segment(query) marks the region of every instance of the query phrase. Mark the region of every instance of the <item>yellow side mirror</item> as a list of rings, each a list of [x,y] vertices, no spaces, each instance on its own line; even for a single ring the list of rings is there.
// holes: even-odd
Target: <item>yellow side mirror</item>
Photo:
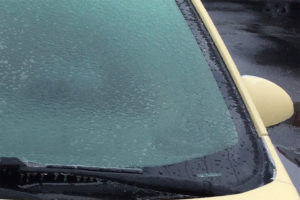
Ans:
[[[286,120],[292,116],[294,112],[293,102],[288,94],[280,87],[274,83],[268,80],[259,77],[246,75],[242,77],[250,95],[263,121],[265,126],[268,127],[277,124]]]

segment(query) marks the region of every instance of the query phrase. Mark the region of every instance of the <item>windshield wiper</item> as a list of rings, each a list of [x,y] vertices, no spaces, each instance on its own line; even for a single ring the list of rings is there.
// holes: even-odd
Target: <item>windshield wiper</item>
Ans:
[[[8,168],[12,169],[13,168],[17,168],[21,171],[25,171],[30,172],[30,171],[41,172],[45,171],[44,173],[48,173],[46,171],[51,172],[53,172],[57,170],[62,172],[57,172],[60,173],[66,173],[62,171],[64,171],[68,172],[71,170],[80,170],[96,172],[106,172],[123,173],[127,173],[142,174],[143,172],[144,171],[140,168],[108,168],[92,167],[74,166],[54,165],[45,165],[34,163],[28,162],[30,163],[26,164],[17,158],[13,157],[0,157],[0,168]]]
[[[201,181],[170,177],[168,176],[151,175],[142,169],[130,168],[102,168],[70,166],[61,166],[51,165],[47,166],[35,164],[26,164],[18,159],[16,158],[0,158],[0,176],[5,177],[0,179],[0,184],[6,186],[18,186],[17,179],[14,183],[11,177],[18,176],[15,174],[22,174],[26,173],[31,174],[62,174],[72,176],[79,176],[91,178],[96,178],[102,181],[109,181],[136,187],[146,189],[177,194],[201,196],[210,196],[223,195],[237,193],[237,192],[223,186],[215,185],[208,181]],[[2,181],[9,181],[6,184]],[[40,186],[44,184],[40,182]]]

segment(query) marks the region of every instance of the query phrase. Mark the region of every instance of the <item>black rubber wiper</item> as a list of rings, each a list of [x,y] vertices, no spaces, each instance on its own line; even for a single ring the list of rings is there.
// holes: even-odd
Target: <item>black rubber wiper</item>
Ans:
[[[125,173],[142,174],[143,170],[140,168],[109,168],[91,167],[73,166],[53,165],[45,165],[34,163],[30,163],[26,164],[17,158],[13,157],[0,157],[0,168],[11,168],[9,169],[15,168],[20,170],[21,171],[31,172],[35,171],[36,173],[43,172],[45,173],[50,172],[66,173],[71,171],[70,170],[80,171],[84,171],[89,172],[87,171],[96,172],[108,172],[121,173]]]
[[[20,174],[24,173],[35,174],[47,174],[51,173],[68,175],[73,176],[79,176],[100,179],[104,181],[109,181],[145,189],[178,194],[200,196],[212,196],[232,194],[237,192],[231,190],[231,189],[221,186],[214,185],[210,182],[206,181],[199,181],[166,176],[152,175],[146,172],[142,169],[130,168],[98,168],[90,167],[62,166],[50,165],[46,166],[33,164],[28,165],[16,158],[0,158],[0,171],[4,171],[10,175],[18,173]]]

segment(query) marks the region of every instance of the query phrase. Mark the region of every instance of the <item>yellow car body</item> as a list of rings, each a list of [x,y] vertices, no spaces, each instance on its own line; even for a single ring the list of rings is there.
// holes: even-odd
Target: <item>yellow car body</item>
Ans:
[[[265,144],[274,163],[276,169],[276,173],[274,177],[274,180],[270,183],[250,191],[239,194],[233,195],[215,197],[205,198],[203,199],[211,199],[234,200],[239,200],[243,199],[248,200],[259,200],[263,199],[282,200],[287,199],[292,200],[296,200],[300,199],[296,189],[291,180],[286,170],[281,162],[271,141],[269,137],[267,132],[266,127],[259,113],[243,79],[240,74],[231,56],[224,43],[208,13],[200,0],[192,0],[193,5],[201,18],[212,38],[237,87],[246,105],[258,133],[263,140]],[[287,110],[291,109],[288,106]],[[269,115],[269,118],[273,117]],[[284,110],[282,112],[287,112]],[[282,115],[286,115],[285,113]]]
[[[299,196],[296,189],[291,180],[279,158],[273,145],[267,133],[266,126],[259,113],[254,102],[245,82],[241,76],[236,66],[218,32],[207,12],[205,8],[200,0],[192,0],[193,5],[201,18],[212,38],[219,52],[231,75],[246,105],[255,126],[256,130],[259,135],[263,140],[269,152],[271,158],[276,169],[276,173],[274,176],[274,180],[270,183],[249,191],[243,193],[225,196],[203,198],[198,199],[206,199],[211,200],[215,199],[230,200],[293,200],[299,200]],[[291,114],[291,109],[290,107],[286,110],[281,111],[286,113],[283,115],[288,116]]]

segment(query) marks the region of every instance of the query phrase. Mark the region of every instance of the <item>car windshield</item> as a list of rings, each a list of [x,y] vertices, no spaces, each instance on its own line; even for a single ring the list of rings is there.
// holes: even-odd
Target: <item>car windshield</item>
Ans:
[[[264,158],[263,147],[255,132],[233,83],[219,58],[212,59],[214,48],[208,38],[202,35],[207,34],[195,14],[190,15],[198,20],[187,21],[188,15],[183,12],[193,12],[187,1],[161,0],[142,1],[138,0],[74,0],[0,0],[0,138],[0,157],[16,157],[23,161],[51,165],[86,166],[91,167],[153,168],[161,166],[179,166],[183,163],[210,156],[215,163],[200,166],[195,177],[213,178],[225,180],[228,175],[220,169],[220,164],[229,169],[237,184],[254,173],[252,168],[234,171],[238,164],[253,165],[260,159]],[[248,153],[236,154],[238,148],[247,148]],[[191,29],[191,23],[196,23],[199,28]],[[183,11],[181,6],[186,6],[191,10]],[[216,166],[208,169],[208,165]],[[229,156],[232,162],[228,162]]]
[[[1,26],[1,86],[0,90],[1,106],[1,141],[0,156],[18,157],[24,160],[49,164],[77,165],[114,167],[151,166],[175,163],[213,153],[224,149],[237,143],[237,133],[226,105],[205,59],[176,4],[169,1],[113,1],[109,0],[71,1],[14,1],[2,1],[0,14]]]

